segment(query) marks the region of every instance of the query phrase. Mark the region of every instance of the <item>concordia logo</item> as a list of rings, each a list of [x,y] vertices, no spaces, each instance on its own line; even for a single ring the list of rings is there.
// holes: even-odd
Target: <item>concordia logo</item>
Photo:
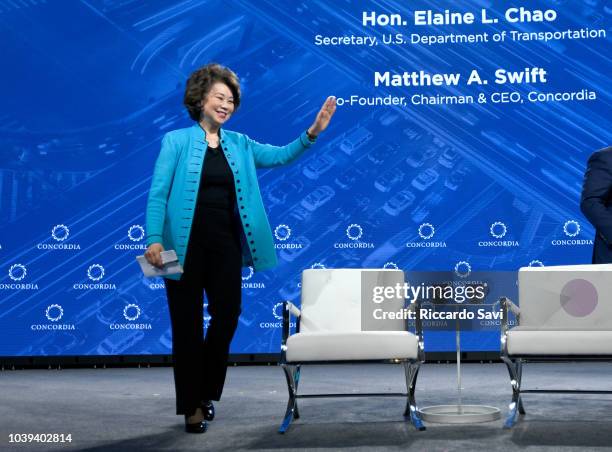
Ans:
[[[282,313],[282,309],[283,303],[281,302],[274,304],[272,311],[273,315],[276,319],[281,320],[283,319]]]
[[[360,241],[364,233],[364,231],[361,225],[356,223],[353,223],[348,225],[345,232],[347,238],[352,242],[344,242],[334,243],[334,248],[374,248],[374,244],[370,242],[364,242]]]
[[[286,242],[292,236],[292,231],[290,227],[286,224],[280,224],[274,228],[274,235],[276,239],[282,242]],[[275,243],[274,245],[276,249],[299,249],[303,248],[303,244],[298,242],[299,243]]]
[[[147,248],[146,243],[141,242],[145,239],[145,232],[144,227],[138,224],[134,224],[128,229],[127,233],[127,237],[131,243],[118,243],[114,245],[114,250],[146,250]]]
[[[51,304],[53,305],[50,305],[46,308],[45,315],[49,321],[56,322],[60,320],[63,316],[64,312],[62,307],[60,305],[56,304]],[[56,316],[52,316],[51,311],[53,310],[57,311],[56,312]]]
[[[20,281],[22,280],[26,277],[27,273],[27,268],[22,264],[13,264],[9,269],[8,276],[14,281]]]
[[[130,303],[125,306],[123,310],[123,315],[126,320],[130,321],[134,321],[138,319],[141,313],[140,307],[136,304],[134,304]],[[133,313],[131,316],[129,313],[131,309]]]
[[[569,237],[574,237],[580,234],[581,229],[580,225],[577,221],[573,220],[569,220],[564,223],[563,230],[565,234]]]
[[[62,242],[63,241],[67,239],[69,235],[69,228],[63,224],[59,224],[59,225],[54,226],[51,233],[54,240]]]
[[[103,266],[99,264],[91,264],[87,270],[87,275],[89,279],[96,282],[100,280],[104,277],[105,273],[105,270]]]
[[[254,270],[252,266],[245,267],[247,272],[246,276],[243,272],[242,279],[242,288],[257,288],[257,289],[261,288],[265,288],[265,284],[262,282],[243,282],[245,281],[249,281],[254,275]]]
[[[31,324],[29,328],[33,331],[65,330],[75,330],[76,328],[74,324],[70,323],[57,323],[63,318],[64,314],[64,310],[62,306],[58,304],[51,304],[46,307],[45,312],[45,316],[48,321],[53,323],[39,324]]]
[[[128,303],[123,309],[123,316],[129,323],[109,323],[109,329],[114,330],[152,330],[152,325],[149,323],[130,323],[137,321],[141,314],[141,309],[137,304],[133,303]]]
[[[51,233],[51,238],[56,242],[52,243],[40,243],[36,245],[37,249],[44,250],[80,250],[81,248],[78,243],[65,243],[71,233],[67,225],[61,224],[57,224],[52,228]]]
[[[282,314],[283,302],[278,302],[273,306],[271,311],[273,316],[276,320],[275,322],[260,322],[259,327],[264,329],[281,328],[282,326],[283,315]],[[295,327],[295,321],[290,321],[290,327]]]
[[[291,229],[288,225],[284,224],[279,224],[274,230],[274,234],[277,240],[281,241],[285,241],[289,239],[291,235]]]
[[[420,239],[420,241],[411,241],[406,243],[406,247],[411,248],[428,248],[447,247],[446,241],[429,241],[435,236],[436,230],[433,224],[429,223],[422,223],[418,228],[417,232]]]
[[[570,239],[555,239],[550,242],[554,246],[565,246],[586,245],[593,246],[593,239],[580,239],[576,238],[581,232],[581,226],[579,222],[575,220],[566,220],[563,226],[563,233]]]
[[[470,264],[466,261],[460,261],[456,263],[454,268],[455,274],[459,277],[463,278],[467,278],[471,273],[472,269]]]
[[[508,228],[504,222],[500,221],[495,221],[490,225],[489,232],[492,237],[497,240],[489,241],[479,241],[478,244],[479,247],[516,247],[520,246],[519,242],[515,240],[501,240],[506,236],[508,232]]]
[[[362,236],[363,235],[363,231],[362,227],[358,224],[350,224],[346,229],[346,234],[347,238],[354,241],[358,241]]]
[[[26,266],[20,263],[17,263],[10,266],[8,270],[8,275],[11,280],[15,282],[11,283],[0,283],[0,289],[19,290],[38,290],[38,285],[35,283],[26,283],[20,282],[25,279],[28,273]]]
[[[105,268],[100,264],[96,263],[91,265],[87,269],[87,277],[95,284],[87,283],[75,283],[72,287],[76,290],[115,290],[117,286],[113,283],[103,283],[99,282],[104,278],[105,274]]]

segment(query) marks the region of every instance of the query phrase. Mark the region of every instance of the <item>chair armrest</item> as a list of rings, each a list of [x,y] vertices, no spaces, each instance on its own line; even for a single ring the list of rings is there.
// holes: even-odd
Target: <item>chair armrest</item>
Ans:
[[[499,300],[503,310],[503,322],[507,325],[509,312],[513,313],[517,319],[517,323],[520,322],[520,309],[517,305],[512,302],[512,300],[506,297],[503,297]]]
[[[410,303],[409,307],[406,309],[415,313],[415,331],[416,335],[422,335],[422,321],[419,314],[421,305],[420,300],[416,300],[412,303]]]
[[[507,297],[502,297],[499,301],[502,308],[502,314],[501,337],[501,352],[502,356],[507,356],[507,336],[509,329],[509,313],[513,313],[515,315],[517,322],[517,326],[520,322],[520,308],[515,304]]]
[[[298,322],[296,330],[299,331],[299,320],[301,316],[301,310],[289,301],[284,301],[283,304],[282,316],[283,318],[282,329],[281,352],[280,362],[281,364],[286,362],[286,351],[287,349],[286,344],[289,336],[290,330],[290,325],[291,315],[297,318]]]
[[[285,301],[284,303],[286,310],[287,310],[297,318],[301,317],[301,310],[294,305],[294,304],[289,301]]]
[[[420,317],[420,312],[421,304],[420,300],[415,300],[414,302],[410,303],[410,305],[407,309],[415,313],[414,320],[415,318],[415,335],[418,341],[418,355],[419,361],[424,362],[424,341],[423,334],[422,321]],[[409,330],[408,325],[407,321],[407,330]]]

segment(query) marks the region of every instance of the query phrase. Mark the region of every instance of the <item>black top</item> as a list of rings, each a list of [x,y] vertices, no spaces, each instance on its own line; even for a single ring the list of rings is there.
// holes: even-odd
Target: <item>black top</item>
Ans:
[[[206,255],[210,257],[216,252],[226,255],[233,253],[240,263],[241,248],[240,239],[240,222],[236,212],[236,203],[233,174],[221,147],[214,148],[208,147],[206,153],[201,176],[189,245],[187,255],[194,259],[198,254],[194,254],[193,247],[206,250]]]
[[[216,208],[230,210],[233,212],[236,200],[234,189],[234,181],[232,172],[222,151],[221,147],[213,148],[208,146],[203,166],[199,188],[197,202],[198,209],[207,208]]]

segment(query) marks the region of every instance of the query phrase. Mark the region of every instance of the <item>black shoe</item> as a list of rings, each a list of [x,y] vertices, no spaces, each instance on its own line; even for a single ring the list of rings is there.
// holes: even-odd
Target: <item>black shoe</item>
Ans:
[[[199,422],[193,423],[188,423],[188,419],[192,414],[190,415],[185,415],[185,431],[188,433],[205,433],[207,429],[207,424],[206,420],[203,420]]]
[[[213,404],[211,400],[201,401],[200,408],[201,408],[204,415],[204,419],[207,421],[211,421],[214,419],[215,415],[215,409]]]

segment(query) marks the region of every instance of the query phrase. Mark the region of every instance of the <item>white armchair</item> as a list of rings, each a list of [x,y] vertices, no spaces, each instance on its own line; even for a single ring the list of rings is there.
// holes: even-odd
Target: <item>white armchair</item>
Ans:
[[[537,361],[565,361],[612,360],[612,301],[610,297],[612,290],[612,265],[582,265],[521,268],[519,272],[519,307],[507,298],[502,298],[503,319],[501,339],[501,358],[506,363],[510,376],[513,394],[504,428],[512,428],[520,414],[525,414],[521,395],[527,393],[581,393],[612,394],[612,391],[596,391],[553,389],[522,389],[521,384],[523,363]],[[508,317],[511,312],[518,322],[513,328],[509,328]]]
[[[419,430],[425,429],[419,416],[414,395],[416,381],[420,364],[423,360],[423,341],[420,323],[417,319],[415,335],[408,330],[406,320],[389,320],[384,323],[384,331],[362,331],[362,300],[367,294],[362,294],[362,277],[382,286],[391,286],[404,283],[404,273],[398,270],[362,269],[313,269],[302,272],[301,309],[289,302],[284,302],[283,317],[283,333],[280,362],[287,380],[289,397],[285,417],[278,433],[284,433],[294,419],[299,419],[297,400],[301,398],[373,396],[400,396],[408,398],[404,415]],[[391,362],[403,362],[405,368],[407,393],[329,394],[313,394],[297,395],[301,366],[306,363],[333,364],[352,362]],[[290,335],[290,320],[293,315],[297,320],[296,332]],[[404,299],[398,309],[404,307]]]

